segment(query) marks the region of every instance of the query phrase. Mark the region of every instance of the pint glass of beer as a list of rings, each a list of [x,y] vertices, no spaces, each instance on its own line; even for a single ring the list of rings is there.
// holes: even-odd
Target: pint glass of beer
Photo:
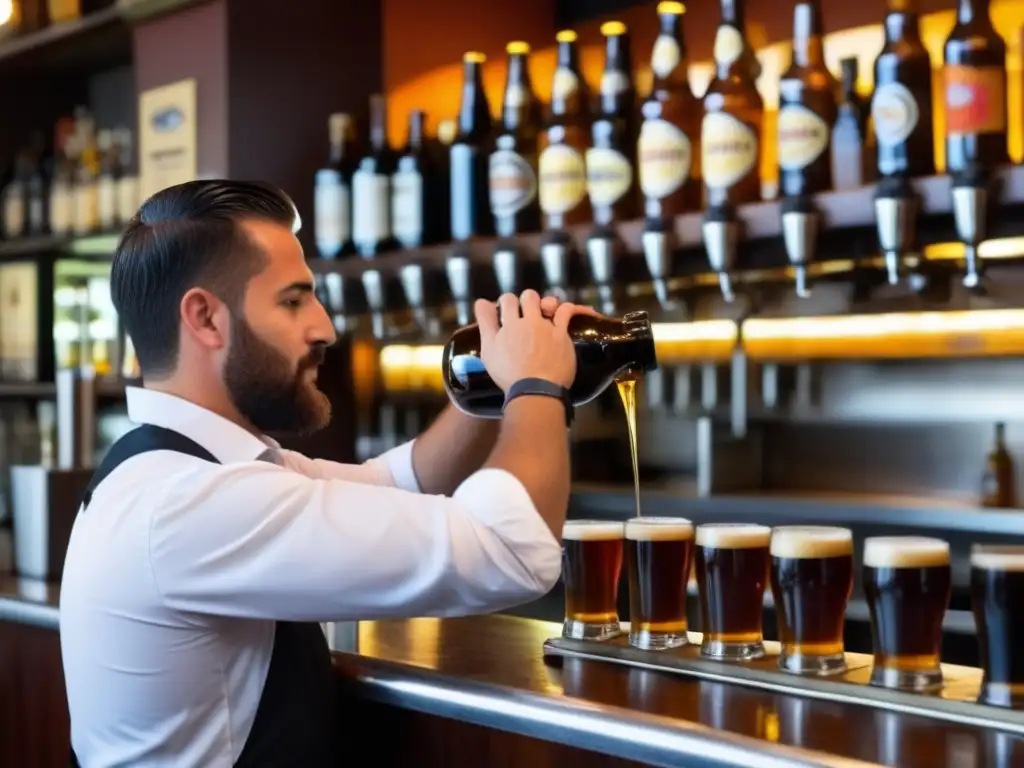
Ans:
[[[870,612],[874,659],[871,684],[889,688],[922,691],[939,687],[942,682],[940,659],[942,623],[951,594],[951,572],[949,544],[939,538],[909,537],[872,537],[865,540],[863,558],[863,588]]]
[[[829,675],[845,671],[844,638],[845,609],[853,587],[853,539],[850,529],[824,526],[785,526],[773,529],[771,543],[771,582],[782,649],[778,665],[785,671],[801,674]]]
[[[617,609],[618,586],[622,569],[624,524],[619,522],[592,520],[572,520],[565,523],[563,529],[563,576],[565,588],[565,617],[562,636],[575,639],[606,640],[621,633]]]
[[[763,657],[763,612],[764,592],[768,577],[770,528],[752,524],[710,524],[697,526],[695,560],[700,602],[703,635],[701,655],[720,660],[745,661]]]
[[[625,525],[625,550],[630,600],[630,624],[629,643],[635,647],[645,649],[665,649],[684,645],[687,641],[687,584],[691,565],[694,531],[691,521],[681,518],[649,518],[639,517],[627,521]]]
[[[974,545],[971,552],[971,587],[972,607],[977,629],[983,673],[983,680],[979,703],[1017,709],[1024,708],[1024,546]]]

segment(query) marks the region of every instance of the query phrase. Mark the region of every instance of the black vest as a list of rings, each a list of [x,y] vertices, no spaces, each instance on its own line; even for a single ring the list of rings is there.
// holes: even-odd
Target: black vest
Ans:
[[[273,652],[254,722],[239,759],[235,764],[236,768],[278,768],[335,766],[338,761],[331,654],[320,624],[277,621],[275,625]],[[91,480],[84,495],[82,511],[88,507],[95,489],[117,466],[135,455],[156,450],[171,450],[214,463],[220,463],[206,449],[178,432],[151,425],[143,425],[126,434],[112,446]],[[79,764],[72,749],[71,766]]]

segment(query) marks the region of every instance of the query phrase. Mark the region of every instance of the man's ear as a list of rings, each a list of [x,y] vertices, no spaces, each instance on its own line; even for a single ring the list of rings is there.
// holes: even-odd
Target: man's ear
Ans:
[[[228,345],[228,314],[226,306],[216,295],[206,289],[195,287],[186,292],[180,303],[180,313],[183,325],[183,334],[188,334],[201,346],[211,349],[220,349]]]

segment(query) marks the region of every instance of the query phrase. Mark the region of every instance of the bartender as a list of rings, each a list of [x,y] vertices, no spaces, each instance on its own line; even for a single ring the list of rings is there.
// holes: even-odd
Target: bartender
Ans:
[[[128,416],[138,426],[112,446],[87,490],[70,539],[61,587],[60,634],[74,757],[82,766],[266,767],[335,765],[337,724],[332,717],[331,659],[320,621],[445,616],[492,611],[539,598],[552,588],[560,574],[560,535],[568,503],[570,478],[564,395],[575,374],[575,355],[566,324],[582,307],[541,298],[533,291],[500,297],[499,308],[482,300],[475,307],[486,370],[507,393],[517,381],[500,422],[476,421],[449,407],[420,437],[359,466],[323,461],[282,449],[267,433],[301,433],[323,428],[331,417],[329,401],[316,385],[317,369],[335,336],[331,320],[314,295],[313,278],[297,238],[296,207],[284,193],[262,184],[204,179],[168,188],[147,200],[120,239],[111,270],[111,297],[136,351],[145,384],[127,390]]]

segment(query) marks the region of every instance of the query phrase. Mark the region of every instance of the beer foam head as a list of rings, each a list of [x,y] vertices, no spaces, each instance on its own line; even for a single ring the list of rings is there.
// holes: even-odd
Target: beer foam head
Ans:
[[[835,557],[853,554],[852,532],[847,528],[824,526],[783,526],[773,529],[771,540],[771,553],[774,557],[803,559]]]
[[[769,527],[755,524],[735,523],[698,525],[696,535],[696,545],[713,548],[737,549],[768,547],[771,536],[771,531]]]
[[[564,523],[562,537],[567,540],[588,541],[622,539],[624,534],[624,524],[620,522],[596,520],[569,520]]]
[[[672,541],[693,539],[694,531],[691,521],[683,518],[659,517],[639,517],[625,521],[625,537],[630,540],[641,541]]]
[[[997,570],[1019,572],[1024,571],[1024,546],[1000,545],[976,545],[972,546],[970,562],[973,567],[985,570]]]
[[[943,566],[950,564],[949,543],[936,538],[908,536],[898,537],[868,537],[864,543],[863,566],[877,568],[921,568]]]

